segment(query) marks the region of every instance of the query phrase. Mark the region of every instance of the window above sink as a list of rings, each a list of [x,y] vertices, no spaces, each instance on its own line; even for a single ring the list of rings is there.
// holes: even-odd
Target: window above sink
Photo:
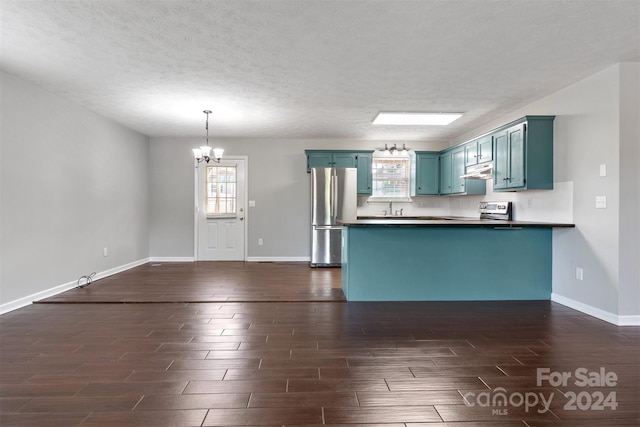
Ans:
[[[372,195],[369,201],[410,201],[412,155],[407,151],[396,151],[391,155],[381,151],[375,151],[372,160]]]

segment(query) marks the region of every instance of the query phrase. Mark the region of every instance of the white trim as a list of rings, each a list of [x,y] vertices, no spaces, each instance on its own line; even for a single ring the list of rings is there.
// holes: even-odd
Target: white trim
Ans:
[[[620,326],[640,326],[640,315],[622,315],[618,316],[618,320],[619,318],[617,325]]]
[[[551,299],[552,301],[576,310],[618,326],[640,326],[640,315],[627,315],[621,316],[605,311],[557,294],[551,293]]]
[[[195,261],[195,257],[150,257],[148,262],[193,262]]]
[[[390,197],[384,196],[386,197],[376,196],[371,196],[367,199],[367,203],[386,203],[391,202],[406,203],[410,203],[413,201],[411,197]]]
[[[74,288],[77,286],[77,280],[65,283],[15,300],[0,305],[0,315],[29,305],[36,301],[44,299],[58,294]],[[147,263],[149,262],[149,258],[145,258],[139,260],[106,270],[95,275],[93,279],[94,282],[101,279],[130,269]]]
[[[194,261],[198,261],[198,243],[199,223],[198,219],[199,213],[199,176],[199,168],[195,166],[194,171],[194,228],[194,240],[193,238],[194,247],[193,251],[194,257]]]
[[[309,257],[249,257],[246,262],[310,262],[311,258]]]

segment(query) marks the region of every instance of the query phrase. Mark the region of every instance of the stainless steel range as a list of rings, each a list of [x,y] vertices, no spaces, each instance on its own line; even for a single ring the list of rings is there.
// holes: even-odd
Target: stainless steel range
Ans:
[[[480,219],[507,220],[512,220],[512,202],[480,202],[478,211],[480,212]]]

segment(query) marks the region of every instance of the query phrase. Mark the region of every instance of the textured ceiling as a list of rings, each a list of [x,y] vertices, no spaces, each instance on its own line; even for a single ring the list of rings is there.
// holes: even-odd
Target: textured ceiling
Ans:
[[[640,61],[640,0],[417,0],[325,1],[299,0],[169,1],[101,0],[65,1],[0,0],[1,45],[0,68],[148,136],[203,136],[205,109],[212,109],[210,136],[262,138],[343,138],[389,140],[444,140],[465,132],[617,62]],[[370,125],[378,111],[464,112],[463,118],[446,127],[398,127]]]

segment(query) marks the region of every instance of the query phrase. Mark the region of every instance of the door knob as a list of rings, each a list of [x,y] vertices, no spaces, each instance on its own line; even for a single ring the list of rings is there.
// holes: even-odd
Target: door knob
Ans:
[[[244,220],[244,217],[243,218],[242,216],[238,218],[242,221]]]

